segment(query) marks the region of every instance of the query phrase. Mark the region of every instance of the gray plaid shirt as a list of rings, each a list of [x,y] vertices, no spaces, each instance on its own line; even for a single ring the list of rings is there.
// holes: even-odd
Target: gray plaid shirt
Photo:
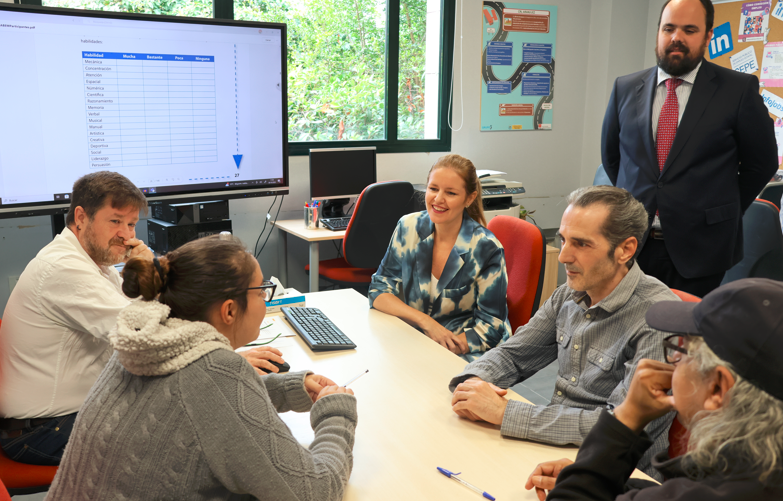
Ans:
[[[611,294],[595,305],[588,306],[589,296],[562,285],[528,323],[518,329],[508,341],[485,353],[482,357],[466,366],[465,370],[450,381],[451,392],[461,382],[474,376],[503,388],[507,388],[528,378],[555,360],[560,364],[551,403],[545,406],[509,401],[501,427],[502,435],[560,445],[569,444],[580,445],[597,420],[602,409],[613,409],[624,400],[638,361],[644,358],[664,361],[662,339],[668,334],[652,329],[646,324],[645,315],[650,305],[660,301],[679,299],[663,283],[647,275],[635,263]],[[637,466],[649,475],[660,480],[660,474],[650,466],[651,457],[668,447],[668,431],[674,412],[649,424],[645,431],[656,441]]]

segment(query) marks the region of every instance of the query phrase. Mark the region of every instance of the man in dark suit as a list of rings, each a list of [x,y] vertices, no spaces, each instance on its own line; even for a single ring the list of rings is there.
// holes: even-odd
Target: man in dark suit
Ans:
[[[644,204],[650,215],[651,226],[638,257],[640,268],[670,286],[702,297],[719,285],[726,271],[743,258],[742,215],[777,169],[777,150],[772,121],[759,94],[757,77],[726,69],[706,61],[702,55],[712,35],[714,8],[709,0],[668,0],[661,13],[656,46],[657,66],[616,80],[608,105],[602,129],[602,160],[608,176],[615,185],[626,189]]]

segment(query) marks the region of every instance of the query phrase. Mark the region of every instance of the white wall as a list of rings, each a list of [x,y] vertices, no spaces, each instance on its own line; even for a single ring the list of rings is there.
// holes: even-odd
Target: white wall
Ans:
[[[553,131],[479,131],[480,111],[479,95],[481,79],[478,71],[481,51],[481,0],[461,0],[457,1],[457,17],[453,117],[457,126],[464,120],[461,129],[453,132],[452,151],[472,159],[479,168],[491,168],[508,172],[508,178],[522,182],[528,192],[522,202],[529,209],[537,211],[534,217],[542,228],[557,228],[563,209],[564,197],[577,187],[591,183],[600,159],[600,129],[607,100],[615,77],[651,66],[650,13],[654,13],[652,35],[662,0],[539,0],[534,3],[558,6],[558,24]],[[4,308],[9,293],[7,276],[20,274],[26,264],[52,237],[48,217],[0,220],[0,308]],[[441,153],[379,154],[378,163],[378,180],[402,179],[423,184],[428,169]],[[271,200],[263,198],[229,202],[234,231],[251,249],[255,243]],[[308,193],[308,157],[290,157],[291,194],[286,196],[279,219],[302,218],[301,208]],[[289,241],[289,285],[306,291],[307,283],[303,268],[307,261],[307,246],[292,237]],[[279,234],[275,229],[259,262],[266,275],[277,275],[279,267],[277,249]],[[463,1],[462,48],[463,75],[460,80],[460,5]],[[335,256],[331,242],[320,245],[322,259]],[[146,236],[146,224],[142,223],[139,229],[142,236]],[[460,91],[464,97],[464,105],[460,101]]]

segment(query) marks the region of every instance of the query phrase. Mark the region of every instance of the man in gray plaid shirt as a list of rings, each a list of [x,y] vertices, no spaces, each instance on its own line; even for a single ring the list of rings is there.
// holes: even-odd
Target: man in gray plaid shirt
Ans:
[[[462,417],[501,425],[501,435],[556,444],[581,444],[597,420],[602,409],[612,409],[624,401],[638,361],[645,358],[664,361],[662,341],[665,334],[649,327],[644,319],[647,309],[656,302],[679,299],[661,282],[643,273],[633,258],[648,225],[649,217],[643,205],[624,189],[607,186],[594,186],[578,189],[569,195],[559,231],[562,245],[559,261],[565,265],[567,280],[526,325],[520,327],[508,341],[487,352],[450,381],[453,410]],[[555,389],[550,405],[533,405],[502,398],[507,388],[528,378],[555,360],[560,363]],[[668,432],[673,413],[650,423],[645,431],[656,441],[637,466],[652,477],[662,480],[650,464],[651,457],[668,446]]]

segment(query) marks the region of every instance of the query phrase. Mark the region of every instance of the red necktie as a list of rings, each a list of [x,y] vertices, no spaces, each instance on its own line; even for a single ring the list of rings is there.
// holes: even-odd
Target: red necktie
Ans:
[[[656,141],[656,145],[659,168],[659,172],[662,172],[664,166],[675,137],[678,124],[679,112],[679,105],[676,93],[677,87],[681,84],[683,80],[678,78],[670,78],[665,81],[667,89],[665,101],[661,110],[657,126]]]

